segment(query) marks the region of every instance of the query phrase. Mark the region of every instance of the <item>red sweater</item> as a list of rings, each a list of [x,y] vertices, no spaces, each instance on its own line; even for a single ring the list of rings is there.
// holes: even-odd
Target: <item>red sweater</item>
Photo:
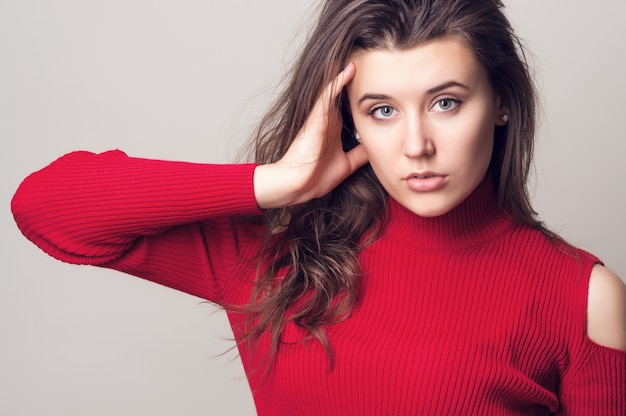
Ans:
[[[261,383],[262,371],[254,371],[268,350],[264,342],[255,349],[240,348],[259,415],[531,415],[624,416],[626,412],[626,353],[595,344],[586,337],[586,305],[590,270],[598,260],[583,251],[568,252],[550,243],[542,233],[514,223],[497,208],[493,187],[484,184],[454,210],[438,218],[419,218],[391,199],[389,221],[380,239],[361,253],[363,294],[349,319],[326,329],[335,355],[335,365],[330,371],[324,350],[317,342],[287,344],[281,348],[276,365],[265,383]],[[102,266],[129,273],[222,304],[243,304],[248,302],[253,271],[252,263],[263,229],[242,220],[240,216],[261,214],[254,199],[252,181],[254,165],[209,165],[130,158],[118,150],[97,155],[85,152],[70,153],[25,180],[12,201],[13,214],[24,235],[54,257],[67,262]],[[286,341],[300,341],[303,332],[291,324],[283,334]],[[241,336],[242,315],[228,315],[236,337]]]

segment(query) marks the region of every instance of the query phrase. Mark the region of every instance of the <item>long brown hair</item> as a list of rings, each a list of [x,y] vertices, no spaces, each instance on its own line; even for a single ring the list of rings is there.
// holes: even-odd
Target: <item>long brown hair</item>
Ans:
[[[254,136],[255,161],[262,164],[278,161],[286,152],[325,86],[346,66],[351,55],[358,50],[391,49],[406,50],[428,41],[444,37],[454,37],[469,46],[485,69],[492,86],[510,112],[507,126],[496,127],[494,151],[490,168],[501,207],[517,222],[544,230],[531,206],[526,185],[532,158],[535,129],[536,97],[523,50],[503,11],[503,3],[496,0],[326,0],[317,23],[291,71],[289,80],[283,92],[261,122]],[[323,328],[348,317],[358,297],[360,275],[358,257],[360,251],[376,237],[384,224],[387,195],[369,166],[364,166],[326,196],[295,207],[268,210],[264,218],[267,229],[264,248],[260,254],[258,280],[250,303],[245,309],[248,314],[247,340],[254,340],[269,332],[271,343],[269,360],[273,362],[281,344],[281,332],[290,321],[322,343],[332,358],[332,350]],[[345,96],[338,103],[343,122],[342,140],[345,151],[357,145],[353,133],[354,127]]]

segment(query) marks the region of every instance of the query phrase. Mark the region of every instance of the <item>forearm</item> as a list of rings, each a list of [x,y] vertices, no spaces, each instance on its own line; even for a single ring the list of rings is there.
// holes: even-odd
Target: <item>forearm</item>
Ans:
[[[25,236],[50,254],[65,261],[94,264],[110,261],[123,253],[139,236],[156,234],[170,227],[227,215],[255,214],[259,212],[252,188],[254,165],[212,165],[130,158],[118,150],[99,154],[77,152],[66,155],[25,179],[13,198],[12,208],[17,224]]]

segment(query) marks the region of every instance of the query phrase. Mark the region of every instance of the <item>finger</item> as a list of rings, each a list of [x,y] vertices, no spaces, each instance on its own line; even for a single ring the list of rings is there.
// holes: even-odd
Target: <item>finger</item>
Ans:
[[[346,156],[349,162],[350,166],[350,174],[354,173],[358,169],[366,164],[369,160],[365,147],[361,143],[346,153]]]
[[[336,76],[325,88],[321,96],[322,103],[326,103],[338,97],[341,92],[346,85],[351,81],[354,76],[356,72],[356,66],[354,63],[350,63],[347,67]]]
[[[354,63],[350,63],[347,67],[336,76],[335,79],[326,86],[312,108],[310,113],[307,118],[304,128],[306,128],[320,122],[320,128],[326,128],[328,121],[327,119],[328,115],[333,113],[334,103],[336,99],[344,88],[352,79],[356,72],[356,66]]]
[[[344,70],[338,74],[334,81],[331,83],[332,89],[332,97],[335,98],[341,93],[343,89],[353,78],[356,72],[356,65],[352,62],[348,64]]]

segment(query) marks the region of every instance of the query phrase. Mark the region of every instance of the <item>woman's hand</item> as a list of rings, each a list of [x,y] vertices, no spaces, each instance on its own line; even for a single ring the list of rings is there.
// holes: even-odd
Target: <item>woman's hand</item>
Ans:
[[[367,163],[367,154],[361,144],[348,152],[343,151],[341,140],[342,121],[337,107],[333,104],[343,89],[355,75],[356,67],[352,62],[325,89],[314,105],[303,126],[284,156],[276,163],[257,166],[254,176],[254,192],[259,207],[264,209],[283,207],[303,203],[328,193],[360,167]]]

